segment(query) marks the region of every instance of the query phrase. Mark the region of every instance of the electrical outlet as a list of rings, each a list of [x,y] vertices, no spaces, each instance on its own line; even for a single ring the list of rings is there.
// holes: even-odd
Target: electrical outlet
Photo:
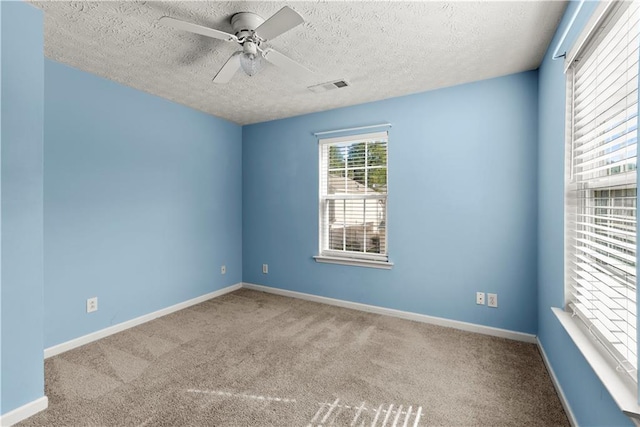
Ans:
[[[98,310],[98,299],[97,297],[93,297],[86,300],[86,309],[87,313],[89,313],[94,312]]]
[[[226,267],[227,266],[223,265],[221,267],[221,273],[222,275],[226,274]]]
[[[483,292],[477,292],[476,295],[476,304],[480,305],[484,305],[485,303],[485,293]]]
[[[489,293],[487,295],[488,301],[487,305],[490,307],[498,308],[498,298],[497,294]]]
[[[264,274],[268,274],[268,264],[263,264],[262,267],[262,273]]]

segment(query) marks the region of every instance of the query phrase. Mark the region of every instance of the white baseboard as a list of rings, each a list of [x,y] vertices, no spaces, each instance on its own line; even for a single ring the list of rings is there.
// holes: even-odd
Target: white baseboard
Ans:
[[[552,380],[554,386],[559,397],[566,414],[572,427],[578,427],[578,424],[574,414],[567,400],[563,390],[549,361],[541,342],[537,339],[536,339],[538,347],[542,356],[545,365],[549,373]]]
[[[48,398],[44,396],[26,404],[7,413],[0,416],[0,426],[5,427],[11,426],[34,415],[39,412],[45,410],[48,406]]]
[[[242,286],[241,282],[210,293],[179,303],[133,319],[108,327],[54,346],[49,347],[44,350],[44,358],[48,358],[89,343],[116,333],[180,310],[240,289]]]
[[[504,338],[531,343],[537,343],[536,335],[487,326],[480,325],[410,312],[336,299],[298,292],[265,286],[248,283],[242,283],[243,288],[250,289],[305,300],[352,309],[400,318],[425,323],[437,325],[472,332]]]

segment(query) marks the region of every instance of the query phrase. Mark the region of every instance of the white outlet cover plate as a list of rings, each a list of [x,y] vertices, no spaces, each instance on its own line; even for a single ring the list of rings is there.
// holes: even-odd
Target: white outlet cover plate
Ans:
[[[94,297],[92,298],[87,299],[86,306],[87,313],[94,312],[98,310],[98,297]]]
[[[484,292],[477,292],[476,295],[476,303],[479,305],[484,305],[485,303],[485,296]]]
[[[489,293],[487,295],[487,305],[490,307],[498,308],[498,298],[497,294]]]

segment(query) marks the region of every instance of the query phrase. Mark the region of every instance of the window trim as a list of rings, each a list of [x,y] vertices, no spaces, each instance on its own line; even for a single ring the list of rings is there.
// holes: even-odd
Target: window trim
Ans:
[[[388,129],[374,132],[357,133],[344,136],[322,137],[318,134],[318,232],[318,254],[313,257],[316,262],[383,269],[391,269],[394,265],[389,260],[388,226],[388,204],[385,208],[385,219],[386,223],[384,228],[385,238],[385,254],[363,253],[324,249],[323,244],[329,236],[323,235],[329,231],[323,227],[324,205],[325,200],[352,198],[360,200],[377,199],[388,200],[388,180],[389,154],[388,150],[389,134]],[[347,196],[335,197],[328,195],[323,195],[323,158],[322,151],[324,145],[337,144],[343,142],[356,142],[360,140],[369,140],[383,137],[387,143],[387,193],[383,196],[378,196],[373,194],[369,196],[351,197]]]
[[[617,370],[618,363],[600,341],[591,333],[583,322],[574,318],[572,314],[560,308],[552,307],[551,309],[558,320],[567,333],[612,397],[622,412],[640,423],[640,404],[638,404],[638,391],[637,386],[628,375]]]
[[[337,264],[350,266],[367,267],[380,269],[384,269],[388,270],[392,268],[394,264],[389,261],[383,261],[369,260],[358,258],[350,258],[345,256],[335,257],[337,256],[317,255],[313,257],[317,263],[322,263]]]

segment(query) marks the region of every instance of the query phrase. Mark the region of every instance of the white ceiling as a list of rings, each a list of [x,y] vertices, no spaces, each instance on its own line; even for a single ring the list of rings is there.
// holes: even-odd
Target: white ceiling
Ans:
[[[566,6],[564,1],[383,2],[341,1],[320,2],[178,1],[154,2],[32,2],[45,11],[45,55],[49,58],[240,124],[247,124],[362,103],[530,70],[538,67]],[[240,71],[226,86],[212,83],[212,78],[239,45],[188,33],[160,24],[157,20],[164,15],[231,32],[230,18],[235,12],[252,11],[267,18],[287,4],[304,17],[306,22],[269,42],[270,46],[298,61],[318,75],[306,81],[298,81],[270,65],[251,78]],[[352,86],[319,94],[311,92],[307,86],[336,79],[346,79]]]

